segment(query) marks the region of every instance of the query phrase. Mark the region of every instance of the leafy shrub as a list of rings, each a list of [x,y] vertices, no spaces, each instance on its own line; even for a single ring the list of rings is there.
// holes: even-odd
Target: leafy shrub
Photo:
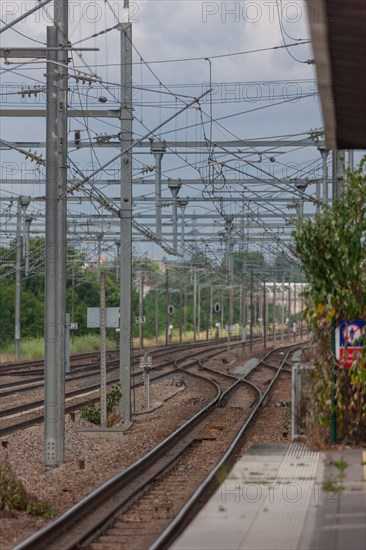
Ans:
[[[47,502],[27,494],[22,482],[16,478],[16,476],[9,463],[6,461],[0,463],[0,509],[9,510],[24,511],[30,514],[50,518],[54,517],[56,515],[54,510]]]
[[[82,419],[86,420],[96,425],[101,425],[101,414],[100,403],[90,402],[80,410],[80,415]],[[107,417],[111,416],[119,404],[122,396],[121,389],[121,384],[117,384],[112,386],[107,395]]]
[[[362,319],[366,319],[366,156],[355,171],[347,171],[343,195],[330,206],[324,206],[321,214],[315,216],[315,220],[305,219],[298,225],[294,235],[296,252],[300,260],[309,285],[305,293],[306,307],[305,313],[313,336],[313,367],[311,375],[312,391],[312,407],[314,426],[328,426],[331,414],[335,414],[338,438],[354,443],[362,443],[366,437],[366,345],[363,349],[360,360],[349,369],[340,368],[332,352],[332,340],[335,328],[341,321]]]

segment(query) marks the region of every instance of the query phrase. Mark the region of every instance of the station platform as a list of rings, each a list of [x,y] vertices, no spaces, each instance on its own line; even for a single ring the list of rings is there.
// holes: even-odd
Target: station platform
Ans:
[[[223,483],[184,532],[170,548],[174,550],[230,550],[234,549],[259,550],[366,550],[366,450],[352,449],[324,453],[312,452],[305,445],[297,443],[254,444],[237,463]]]

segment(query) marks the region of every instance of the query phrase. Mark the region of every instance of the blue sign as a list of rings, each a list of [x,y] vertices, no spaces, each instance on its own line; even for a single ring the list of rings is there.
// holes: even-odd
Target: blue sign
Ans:
[[[365,328],[366,322],[362,320],[363,321],[341,321],[339,328],[339,334],[340,338],[339,343],[341,347],[347,346],[348,347],[361,347],[364,345],[365,337]]]

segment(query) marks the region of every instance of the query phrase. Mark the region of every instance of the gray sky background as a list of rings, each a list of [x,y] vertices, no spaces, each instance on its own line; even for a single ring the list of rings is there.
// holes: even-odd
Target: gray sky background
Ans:
[[[287,49],[270,49],[283,45],[283,38],[288,45],[309,37],[304,1],[277,1],[217,2],[155,0],[131,2],[130,17],[133,24],[134,61],[133,80],[137,86],[153,89],[155,93],[138,90],[134,92],[135,106],[134,137],[138,137],[176,111],[183,104],[173,94],[195,97],[207,89],[210,76],[210,65],[206,58],[211,61],[213,91],[212,98],[212,135],[214,140],[262,138],[276,136],[297,135],[296,139],[304,139],[310,130],[321,128],[322,122],[317,95],[300,100],[300,95],[316,93],[314,65],[303,63],[312,58],[311,45],[301,45]],[[114,30],[78,44],[85,47],[99,48],[100,52],[82,53],[83,63],[74,52],[71,65],[89,74],[95,72],[103,81],[103,85],[76,85],[75,79],[70,79],[70,86],[76,88],[70,96],[72,107],[102,107],[97,98],[103,95],[108,98],[107,107],[117,108],[119,73],[119,32]],[[123,0],[70,1],[70,39],[73,44],[114,25],[123,18]],[[22,86],[44,86],[45,63],[22,65],[5,65],[3,59],[0,67],[2,108],[44,106],[44,94],[23,100],[16,94]],[[165,140],[201,140],[210,133],[209,119],[210,105],[208,96],[201,104],[202,114],[196,109],[190,109],[158,133]],[[0,35],[1,46],[42,46],[34,41],[45,42],[47,25],[52,24],[52,3],[13,27],[25,37],[10,29]],[[278,156],[273,166],[265,156],[261,166],[279,177],[304,177],[319,165],[320,156],[315,147],[297,149]],[[45,127],[43,119],[0,118],[1,138],[10,141],[45,140]],[[207,167],[207,155],[187,155],[184,159],[166,155],[163,160],[164,176],[174,178],[198,178],[197,167]],[[38,170],[19,153],[1,150],[2,177],[43,177],[44,169]],[[93,138],[98,134],[118,134],[118,120],[88,120],[88,129],[83,120],[70,119],[69,127],[71,140],[75,129],[82,129],[82,139]],[[70,154],[83,169],[94,169],[116,152],[94,149]],[[1,0],[1,21],[7,23],[34,5],[34,1]],[[39,185],[13,185],[1,183],[0,196],[5,197],[19,194],[44,195],[44,187]],[[146,167],[153,164],[152,155],[136,156],[135,177]],[[180,195],[187,196],[201,191],[182,188]],[[152,192],[152,188],[139,186],[134,193]],[[282,12],[283,32],[280,28],[277,8]],[[105,191],[115,196],[119,189],[115,186]],[[270,50],[244,54],[240,53],[266,48]],[[156,246],[145,249],[156,254]],[[254,150],[250,159],[259,159]],[[70,211],[81,211],[72,205]],[[34,206],[42,210],[40,203]],[[111,177],[112,172],[102,177]]]

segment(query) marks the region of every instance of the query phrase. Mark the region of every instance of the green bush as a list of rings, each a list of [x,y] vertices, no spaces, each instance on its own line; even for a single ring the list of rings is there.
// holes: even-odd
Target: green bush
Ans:
[[[0,509],[9,510],[24,511],[29,514],[50,518],[54,517],[56,515],[55,511],[47,502],[27,494],[22,482],[16,478],[16,476],[9,463],[5,461],[0,463]]]
[[[101,414],[100,403],[90,402],[80,410],[80,415],[82,419],[86,420],[96,425],[101,425]],[[112,386],[107,395],[107,417],[111,415],[119,405],[122,396],[121,389],[121,384],[117,384]]]
[[[330,206],[324,206],[321,214],[316,215],[314,220],[306,219],[299,223],[294,235],[295,239],[296,253],[300,260],[309,285],[305,292],[306,308],[306,315],[313,338],[313,366],[311,379],[312,387],[311,394],[312,404],[311,409],[315,426],[327,426],[333,413],[336,419],[338,439],[354,443],[361,443],[365,441],[366,433],[366,346],[364,346],[359,362],[355,361],[350,369],[341,368],[333,353],[331,344],[334,331],[341,321],[366,319],[366,156],[355,171],[346,171],[346,179],[342,196]]]

